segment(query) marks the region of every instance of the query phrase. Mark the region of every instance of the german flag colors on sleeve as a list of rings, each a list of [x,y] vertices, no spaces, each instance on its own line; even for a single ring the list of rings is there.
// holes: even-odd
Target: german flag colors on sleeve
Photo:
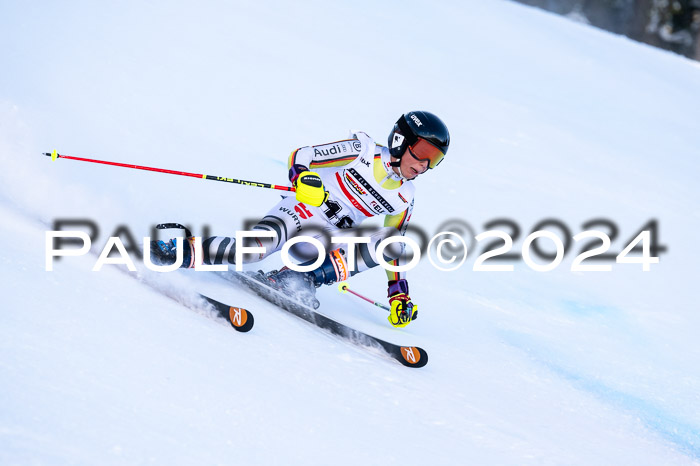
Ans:
[[[299,148],[292,152],[288,161],[288,169],[291,169],[292,165],[297,164],[303,165],[309,168],[316,168],[335,167],[347,165],[355,159],[361,151],[361,143],[356,139],[347,139],[326,144]]]
[[[394,227],[399,231],[401,235],[404,235],[408,226],[413,208],[413,203],[412,201],[407,209],[395,215],[389,216],[385,216],[384,227]],[[405,272],[395,272],[388,270],[386,270],[388,280],[397,280],[406,278]],[[388,262],[390,265],[395,266],[401,265],[399,258]]]

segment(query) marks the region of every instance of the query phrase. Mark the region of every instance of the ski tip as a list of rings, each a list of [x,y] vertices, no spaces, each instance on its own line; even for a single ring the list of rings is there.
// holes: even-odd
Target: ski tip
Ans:
[[[404,366],[417,368],[424,367],[428,362],[428,355],[426,351],[421,348],[417,347],[410,346],[408,347],[400,347],[401,358],[397,358]]]
[[[234,307],[220,302],[202,294],[199,296],[212,305],[214,309],[218,312],[220,316],[226,318],[233,327],[236,330],[240,332],[248,332],[254,327],[254,319],[252,313],[243,308]]]
[[[228,313],[228,319],[234,329],[240,332],[246,332],[250,331],[253,327],[254,323],[254,319],[252,314],[245,309],[231,306]]]

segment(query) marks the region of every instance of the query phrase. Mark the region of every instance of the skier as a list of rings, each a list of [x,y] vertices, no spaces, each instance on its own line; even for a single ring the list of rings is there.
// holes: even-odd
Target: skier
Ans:
[[[256,262],[280,250],[285,242],[298,235],[312,236],[320,240],[329,252],[320,267],[308,272],[297,272],[287,268],[265,274],[262,278],[275,287],[289,293],[306,289],[302,301],[312,298],[318,286],[346,280],[350,276],[378,265],[376,253],[377,245],[387,237],[405,234],[413,209],[415,189],[412,180],[438,165],[447,151],[450,140],[448,129],[438,117],[426,111],[413,111],[400,116],[388,137],[388,147],[379,146],[364,132],[352,132],[349,139],[321,145],[303,147],[293,151],[289,158],[289,179],[295,188],[295,196],[285,197],[252,228],[272,236],[252,238],[246,245],[255,245],[266,248],[264,253],[244,256],[244,263]],[[184,242],[182,268],[194,267],[195,263],[214,264],[235,264],[236,241],[234,237],[213,236],[202,241],[202,258],[194,257],[193,237]],[[387,271],[390,309],[389,322],[396,327],[404,327],[417,317],[417,306],[412,303],[405,272]],[[384,215],[384,227],[369,236],[369,243],[347,243],[348,248],[337,247],[338,242],[329,248],[328,240],[330,236],[356,237],[359,225],[365,218]],[[176,259],[176,242],[152,241],[151,254],[154,263],[173,264]],[[315,262],[317,250],[307,243],[297,243],[289,249],[290,254],[307,265]],[[382,257],[391,265],[400,265],[404,247],[387,247]],[[352,247],[354,254],[347,254]]]

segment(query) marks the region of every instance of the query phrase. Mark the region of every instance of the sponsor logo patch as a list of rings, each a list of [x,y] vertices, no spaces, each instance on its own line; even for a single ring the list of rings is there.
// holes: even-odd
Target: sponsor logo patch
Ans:
[[[348,171],[360,184],[365,190],[381,204],[383,208],[392,213],[396,210],[372,187],[372,185],[353,168],[350,168]],[[348,176],[346,172],[346,180]]]
[[[243,309],[235,307],[229,307],[229,318],[232,324],[236,327],[241,327],[246,324],[247,318],[247,312]]]
[[[360,186],[361,185],[346,173],[344,174],[345,178],[351,188],[356,192],[361,195],[367,195],[367,192]]]
[[[279,211],[288,215],[291,216],[295,223],[296,228],[299,233],[302,230],[301,223],[299,217],[296,213],[285,207],[280,207]]]
[[[392,142],[391,148],[395,148],[400,147],[404,140],[405,139],[403,135],[396,133],[395,132]]]
[[[370,204],[373,210],[378,213],[384,213],[384,209],[380,206],[378,202],[373,200]]]
[[[348,146],[345,144],[337,143],[335,144],[319,146],[314,146],[314,155],[319,157],[344,154],[349,152]]]
[[[308,210],[307,206],[303,203],[300,203],[294,208],[298,215],[303,219],[307,219],[313,216],[312,212]]]
[[[401,347],[401,353],[404,359],[410,364],[417,364],[420,360],[420,354],[415,347]]]
[[[337,281],[341,282],[347,280],[349,276],[349,273],[346,262],[344,258],[338,250],[333,250],[330,254],[332,260],[332,264],[336,273],[337,277]]]

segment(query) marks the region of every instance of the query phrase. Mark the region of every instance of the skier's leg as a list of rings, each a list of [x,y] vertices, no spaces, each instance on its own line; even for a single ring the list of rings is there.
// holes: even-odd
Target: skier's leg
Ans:
[[[378,266],[379,262],[377,254],[377,250],[380,243],[384,240],[391,237],[400,236],[400,232],[395,227],[383,227],[367,235],[369,238],[369,243],[359,243],[352,246],[354,249],[354,263],[353,261],[351,276]],[[384,248],[382,255],[384,262],[388,263],[399,258],[403,255],[404,251],[403,243],[394,243]],[[346,244],[345,246],[340,245],[345,251],[349,251],[350,245]],[[344,234],[346,230],[342,230],[338,236],[353,236]]]
[[[348,237],[369,236],[369,243],[335,243],[322,264],[311,272],[303,272],[318,287],[324,284],[331,284],[337,281],[342,281],[356,274],[370,269],[380,265],[377,256],[377,248],[380,242],[388,237],[400,235],[399,231],[392,227],[384,227],[368,235],[363,234],[361,229],[331,230],[332,236]],[[386,263],[399,258],[403,253],[404,248],[399,244],[393,244],[383,250],[383,258]],[[315,258],[302,264],[306,266],[315,262]],[[352,247],[354,254],[347,254]],[[293,271],[285,272],[285,274],[289,274]]]
[[[377,258],[377,248],[380,242],[386,238],[400,234],[397,229],[390,227],[385,227],[369,235],[369,243],[361,243],[351,244],[335,243],[325,250],[331,249],[320,266],[309,272],[299,272],[286,267],[279,271],[270,272],[261,276],[260,280],[266,280],[272,287],[282,290],[289,296],[293,296],[298,300],[314,307],[318,307],[318,302],[315,297],[315,289],[323,285],[345,280],[351,276],[379,265]],[[331,236],[365,236],[364,231],[357,229],[349,229],[341,230],[329,225],[325,234],[317,237],[325,246],[324,240],[329,240]],[[395,243],[384,249],[383,258],[386,262],[399,258],[404,249]],[[300,265],[309,265],[315,263],[319,254],[313,247],[313,258]],[[348,264],[348,256],[352,259],[352,272]],[[352,246],[354,254],[346,254]]]
[[[286,197],[268,212],[252,229],[253,231],[268,232],[273,235],[266,237],[254,237],[244,238],[243,245],[247,247],[265,247],[265,253],[243,254],[243,263],[253,263],[259,261],[281,249],[285,242],[292,237],[301,234],[314,235],[328,224],[315,208],[300,203],[293,197]],[[203,257],[192,259],[192,241],[185,241],[183,268],[193,267],[198,259],[205,264],[235,264],[236,248],[236,238],[225,236],[213,236],[204,239],[202,243],[202,251]],[[151,245],[151,253],[154,263],[166,265],[174,263],[176,255],[175,242],[171,239],[169,242],[155,241]]]
[[[286,242],[294,236],[303,235],[314,236],[326,226],[327,222],[319,213],[316,208],[304,205],[292,197],[286,197],[274,207],[253,227],[251,231],[270,232],[272,236],[245,238],[242,244],[247,247],[265,247],[265,253],[244,254],[242,258],[244,264],[257,262],[280,250]],[[205,239],[203,243],[204,255],[203,259],[205,263],[218,264],[226,263],[235,264],[236,238],[216,236]],[[301,249],[292,247],[291,254],[298,257]]]

